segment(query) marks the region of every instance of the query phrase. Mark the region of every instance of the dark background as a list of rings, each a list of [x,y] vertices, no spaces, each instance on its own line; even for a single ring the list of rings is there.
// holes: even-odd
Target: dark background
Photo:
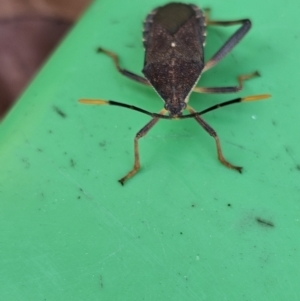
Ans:
[[[0,118],[2,118],[32,78],[43,62],[55,48],[59,42],[72,26],[92,0],[78,0],[74,1],[68,0],[0,0],[0,100]]]

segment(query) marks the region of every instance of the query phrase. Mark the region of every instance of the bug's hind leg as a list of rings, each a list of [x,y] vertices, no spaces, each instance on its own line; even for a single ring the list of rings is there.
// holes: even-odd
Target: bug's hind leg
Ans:
[[[206,25],[209,26],[213,25],[214,26],[224,26],[241,25],[230,37],[224,44],[213,56],[208,62],[206,62],[203,72],[204,72],[216,65],[222,59],[232,50],[247,33],[250,30],[251,26],[251,21],[248,19],[244,19],[229,21],[211,20],[210,17],[210,9],[206,9],[204,10],[205,14]]]

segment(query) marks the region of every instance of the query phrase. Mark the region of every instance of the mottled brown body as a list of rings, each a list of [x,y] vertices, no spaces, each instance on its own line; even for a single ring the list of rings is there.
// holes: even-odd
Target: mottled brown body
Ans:
[[[205,40],[205,18],[201,10],[193,5],[187,5],[179,3],[171,3],[152,11],[147,17],[144,26],[144,36],[145,58],[143,73],[150,83],[165,102],[165,107],[169,112],[171,116],[179,116],[185,108],[189,95],[199,78],[204,67],[204,53],[203,48]]]

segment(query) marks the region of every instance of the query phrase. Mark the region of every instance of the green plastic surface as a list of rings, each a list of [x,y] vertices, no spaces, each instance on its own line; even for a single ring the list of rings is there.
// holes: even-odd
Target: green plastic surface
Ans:
[[[236,85],[236,76],[258,70],[262,76],[247,82],[239,96],[267,93],[273,94],[270,100],[230,106],[207,114],[204,119],[219,133],[225,157],[233,163],[245,167],[242,175],[227,169],[218,162],[214,142],[194,120],[173,121],[161,120],[140,143],[142,170],[123,187],[117,182],[133,165],[133,136],[151,118],[136,112],[117,107],[80,105],[77,101],[81,98],[103,98],[129,103],[157,113],[162,107],[162,102],[153,90],[131,81],[119,74],[108,57],[94,52],[98,45],[119,53],[122,66],[140,74],[143,65],[142,22],[148,12],[162,2],[133,0],[129,1],[103,0],[94,3],[31,84],[0,127],[0,300],[80,300],[139,301],[143,300],[276,301],[300,300],[300,220],[299,67],[299,1],[211,1],[196,4],[212,9],[211,18],[228,20],[250,17],[254,26],[243,40],[218,66],[204,74],[200,81],[202,86]],[[208,30],[207,58],[213,54],[236,28],[213,27]],[[190,104],[198,111],[216,103],[237,97],[233,95],[208,95],[192,94]]]

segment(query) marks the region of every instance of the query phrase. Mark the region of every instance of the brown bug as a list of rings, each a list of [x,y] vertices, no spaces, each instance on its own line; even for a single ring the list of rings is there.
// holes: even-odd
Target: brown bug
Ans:
[[[138,111],[153,117],[136,135],[134,141],[134,167],[118,181],[123,185],[125,181],[135,175],[140,168],[138,141],[161,119],[176,119],[193,118],[215,139],[218,158],[222,164],[241,173],[242,167],[233,165],[224,158],[216,131],[202,119],[201,115],[218,108],[240,102],[253,101],[268,98],[269,94],[256,95],[230,100],[210,107],[200,112],[196,112],[188,103],[190,92],[205,93],[230,93],[240,91],[243,87],[243,81],[259,76],[259,72],[238,76],[238,86],[226,87],[195,87],[201,74],[214,66],[232,50],[251,28],[251,20],[245,19],[230,21],[214,21],[209,18],[209,10],[202,11],[194,4],[170,3],[164,6],[154,9],[146,18],[144,25],[143,40],[145,51],[145,58],[143,72],[144,78],[120,67],[118,56],[112,52],[99,47],[98,51],[112,58],[118,71],[129,78],[145,85],[152,86],[164,101],[164,108],[158,113],[152,113],[134,106],[110,100],[104,100],[80,99],[80,103],[88,104],[120,106]],[[204,63],[204,48],[207,25],[218,25],[222,26],[241,25],[238,29],[213,56],[210,60]],[[184,110],[189,111],[187,115],[182,114]]]

